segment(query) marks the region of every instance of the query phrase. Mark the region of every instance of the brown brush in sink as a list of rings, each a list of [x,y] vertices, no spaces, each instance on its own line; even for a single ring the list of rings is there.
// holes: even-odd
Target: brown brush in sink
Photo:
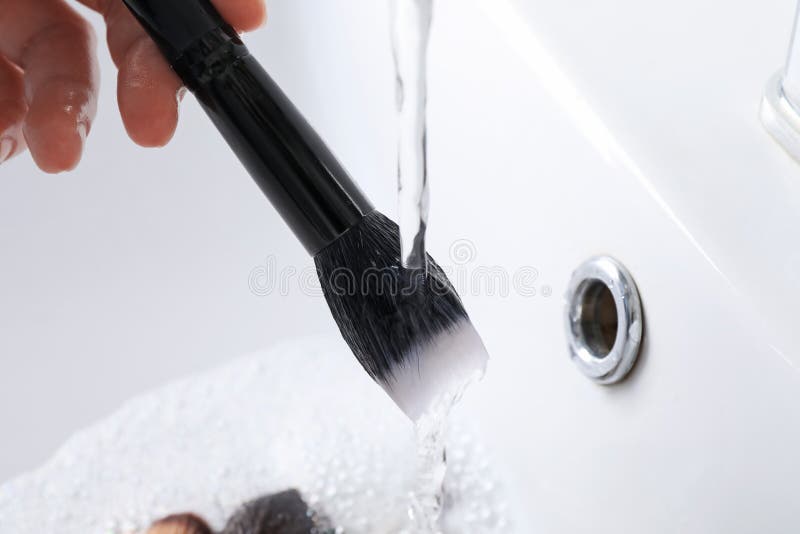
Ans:
[[[333,534],[335,531],[326,517],[311,509],[296,490],[289,490],[258,498],[243,505],[233,514],[220,534]],[[146,534],[214,534],[214,532],[203,519],[196,515],[187,513],[172,515],[155,522]]]

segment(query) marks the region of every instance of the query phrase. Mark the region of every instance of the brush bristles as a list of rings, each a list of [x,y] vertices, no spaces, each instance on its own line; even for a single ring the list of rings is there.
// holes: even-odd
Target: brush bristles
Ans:
[[[436,393],[439,385],[468,368],[481,369],[486,359],[485,350],[467,315],[459,297],[442,270],[429,255],[427,276],[400,268],[399,232],[396,224],[375,210],[316,256],[315,260],[323,292],[342,335],[367,373],[385,388],[397,403],[410,417],[415,418]],[[456,347],[464,352],[463,356],[451,351]],[[464,341],[452,340],[464,336]],[[437,347],[449,350],[437,351]]]

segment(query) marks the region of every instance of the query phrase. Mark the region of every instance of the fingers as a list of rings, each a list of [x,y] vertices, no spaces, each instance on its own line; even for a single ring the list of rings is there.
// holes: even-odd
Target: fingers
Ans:
[[[93,39],[86,23],[73,25],[60,25],[44,31],[27,49],[22,61],[25,72],[26,92],[29,96],[29,108],[23,130],[26,141],[37,165],[47,172],[59,172],[75,168],[80,160],[87,135],[96,112],[96,94],[99,83]]]
[[[159,50],[120,0],[96,0],[100,5],[91,6],[99,9],[103,14],[107,28],[107,39],[112,58],[119,70],[117,80],[117,98],[123,123],[129,136],[137,144],[149,147],[165,145],[172,137],[177,126],[179,101],[181,93],[181,82],[160,55]]]
[[[24,137],[36,163],[46,172],[58,172],[74,168],[80,159],[84,143],[96,111],[96,98],[99,82],[98,67],[94,53],[95,41],[90,26],[61,0],[39,0],[35,2],[21,2],[10,0],[0,0],[0,52],[24,71],[24,94],[28,109],[22,128]]]
[[[34,1],[0,0],[0,116],[0,162],[28,147],[36,163],[48,173],[73,169],[78,163],[95,114],[99,79],[94,36],[88,24],[62,0],[40,0]],[[160,146],[166,144],[174,133],[178,118],[178,104],[182,94],[180,81],[162,59],[156,48],[120,0],[80,0],[104,15],[107,20],[109,48],[118,68],[118,100],[123,121],[131,139],[144,146]],[[266,10],[263,0],[212,0],[225,19],[239,31],[254,30],[266,20]]]
[[[27,109],[24,97],[23,77],[21,70],[6,59],[0,55],[0,164],[23,151],[26,145],[22,132],[22,125]]]
[[[226,21],[236,29],[240,31],[251,31],[256,29],[262,25],[266,20],[266,8],[264,0],[212,0],[212,2]]]
[[[177,127],[179,102],[183,94],[181,82],[162,58],[158,50],[128,10],[120,0],[83,0],[90,6],[102,12],[106,21],[108,43],[112,58],[119,69],[118,77],[117,94],[122,120],[131,139],[143,146],[163,146],[171,139]],[[225,19],[236,28],[243,31],[256,28],[265,21],[266,11],[263,0],[215,0],[215,5]]]
[[[266,8],[264,0],[212,0],[212,2],[226,21],[239,31],[251,31],[261,26],[266,20]],[[83,4],[103,14],[117,8],[116,4],[122,4],[117,0],[78,0]]]
[[[117,96],[123,122],[130,137],[139,145],[151,147],[164,145],[172,138],[177,126],[179,101],[183,93],[181,82],[160,55],[156,45],[149,38],[143,38],[136,41],[128,51],[119,70]]]

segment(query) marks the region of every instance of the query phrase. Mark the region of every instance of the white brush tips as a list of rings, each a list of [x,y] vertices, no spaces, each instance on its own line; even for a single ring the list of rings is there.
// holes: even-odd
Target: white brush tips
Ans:
[[[442,399],[451,399],[458,396],[469,383],[482,377],[488,361],[488,353],[478,333],[468,318],[464,317],[449,329],[440,333],[424,346],[416,348],[416,353],[403,360],[404,364],[392,370],[392,379],[387,383],[380,383],[386,392],[411,420],[416,421]]]

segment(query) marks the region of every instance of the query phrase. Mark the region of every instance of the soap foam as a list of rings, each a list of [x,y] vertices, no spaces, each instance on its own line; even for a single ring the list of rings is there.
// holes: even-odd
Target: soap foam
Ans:
[[[409,511],[409,495],[415,483],[415,444],[412,424],[366,375],[340,341],[321,340],[281,346],[243,358],[222,368],[171,385],[128,402],[115,415],[72,437],[48,463],[37,471],[0,486],[0,532],[39,534],[43,532],[125,534],[146,528],[153,520],[175,512],[192,511],[204,516],[214,528],[221,528],[237,507],[249,499],[290,488],[297,488],[310,505],[330,517],[340,532],[371,534],[413,532]],[[510,530],[501,490],[491,471],[487,453],[456,418],[448,432],[446,488],[442,532],[497,533]]]

